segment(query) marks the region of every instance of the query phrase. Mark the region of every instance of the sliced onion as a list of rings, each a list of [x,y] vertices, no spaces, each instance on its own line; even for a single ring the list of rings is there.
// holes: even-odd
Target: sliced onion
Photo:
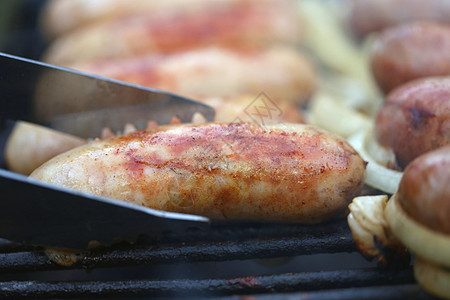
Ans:
[[[377,161],[382,157],[388,157],[390,160],[390,156],[385,153],[379,155],[373,155],[373,151],[385,151],[382,149],[374,149],[373,142],[368,143],[374,137],[371,135],[372,127],[357,133],[348,139],[349,143],[355,148],[364,160],[368,162],[366,170],[366,178],[365,180],[366,184],[389,194],[394,194],[397,190],[403,173],[389,168]],[[388,164],[388,160],[383,163]],[[376,156],[377,159],[373,157]],[[368,144],[370,144],[370,148]]]
[[[376,196],[363,196],[354,198],[352,202],[349,206],[350,211],[353,215],[356,221],[364,228],[368,231],[371,232],[372,236],[377,236],[379,240],[385,241],[387,239],[386,234],[386,229],[388,225],[384,217],[384,208],[388,199],[386,195],[378,195]],[[373,237],[372,240],[373,243]]]
[[[404,246],[400,242],[392,233],[386,220],[384,214],[386,203],[388,199],[386,195],[378,195],[376,196],[363,196],[354,198],[352,202],[349,206],[350,212],[347,219],[353,238],[361,253],[369,257],[376,257],[379,263],[386,264],[392,261],[399,265],[404,264],[408,264],[410,259],[409,255]],[[384,255],[387,253],[391,254],[388,256]]]
[[[309,108],[308,122],[317,126],[346,138],[356,133],[362,128],[367,128],[371,123],[370,118],[361,113],[360,113],[355,110],[340,103],[336,96],[324,91],[319,91],[314,95]]]
[[[399,204],[395,194],[388,202],[385,211],[386,218],[392,231],[403,244],[418,256],[430,261],[430,262],[448,267],[450,267],[450,235],[434,231],[417,222],[406,214]]]
[[[357,222],[353,214],[351,213],[347,216],[347,221],[352,234],[353,239],[359,250],[363,255],[369,258],[379,257],[381,254],[379,250],[376,246],[374,240],[374,235],[370,232],[365,229],[359,222]]]
[[[374,131],[372,126],[371,128],[365,131],[364,142],[364,148],[368,155],[379,164],[386,167],[392,166],[396,166],[396,158],[394,152],[390,149],[388,149],[380,145],[374,136]]]
[[[440,266],[431,263],[417,256],[414,263],[414,273],[415,277],[418,282],[425,290],[434,295],[446,299],[450,299],[450,270]]]

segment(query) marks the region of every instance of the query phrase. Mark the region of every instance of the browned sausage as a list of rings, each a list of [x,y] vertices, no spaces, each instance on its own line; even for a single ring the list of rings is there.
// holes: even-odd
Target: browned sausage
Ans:
[[[447,234],[450,234],[450,144],[423,155],[416,159],[406,168],[397,193],[397,199],[403,209],[407,214],[418,222],[433,230]]]
[[[203,215],[215,218],[275,221],[316,222],[329,218],[345,209],[352,197],[360,191],[364,181],[365,163],[352,147],[343,139],[309,125],[293,124],[278,124],[261,127],[254,123],[208,123],[199,126],[183,125],[164,127],[154,130],[140,131],[114,138],[91,143],[55,157],[32,173],[32,177],[48,182],[157,209]]]
[[[416,157],[428,151],[429,151],[450,143],[450,77],[436,77],[434,78],[420,79],[406,84],[396,89],[388,95],[376,118],[376,136],[381,145],[392,148],[401,166],[405,166]]]
[[[124,58],[147,53],[164,53],[190,49],[207,46],[219,46],[233,48],[258,48],[280,43],[294,44],[298,45],[301,34],[301,26],[296,9],[295,1],[289,0],[235,0],[233,1],[209,1],[209,4],[203,5],[196,3],[195,9],[176,9],[171,5],[148,5],[154,9],[138,11],[131,15],[109,19],[101,22],[93,22],[86,26],[78,28],[53,41],[45,55],[44,60],[54,64],[62,65],[98,59]],[[81,6],[86,6],[87,10],[95,8],[91,1],[85,1]],[[182,7],[190,6],[187,2],[177,4]],[[77,11],[70,12],[77,15]],[[62,18],[61,23],[66,21]],[[120,1],[118,5],[124,3]]]
[[[159,16],[175,17],[180,14],[189,15],[199,12],[214,9],[214,7],[220,7],[224,9],[237,5],[241,2],[246,2],[250,0],[217,0],[213,1],[207,0],[181,0],[159,1],[137,0],[109,0],[105,1],[79,0],[47,0],[44,8],[40,17],[40,23],[42,31],[46,37],[52,38],[66,34],[80,27],[85,27],[95,23],[107,21],[113,19],[117,19],[139,13],[146,13],[152,17]]]
[[[57,155],[88,142],[86,140],[38,125],[22,121],[17,121],[5,146],[5,159],[9,170],[23,174],[28,175],[35,169],[48,160]]]
[[[103,76],[146,86],[162,89],[184,95],[196,95],[205,97],[223,97],[249,94],[255,97],[262,91],[272,98],[297,103],[302,103],[308,100],[316,86],[316,74],[313,63],[299,51],[286,46],[275,46],[264,49],[249,51],[211,47],[204,48],[167,54],[137,56],[130,58],[101,60],[71,65],[71,68]],[[39,108],[45,111],[45,105]]]
[[[243,95],[227,97],[211,97],[201,98],[191,97],[192,98],[201,101],[213,107],[216,111],[215,120],[217,122],[235,122],[238,120],[252,122],[261,113],[266,116],[264,122],[277,123],[285,122],[294,123],[304,123],[305,120],[301,111],[296,105],[287,101],[281,101],[281,99],[274,99],[263,93],[262,93],[256,96],[254,95]]]
[[[450,75],[450,25],[441,23],[421,22],[416,23],[410,23],[391,28],[381,33],[374,45],[373,51],[371,55],[371,66],[374,77],[377,83],[383,92],[387,93],[396,87],[402,84],[415,79],[424,77]]]
[[[349,23],[353,33],[358,37],[363,37],[371,32],[378,31],[404,23],[423,20],[430,20],[446,22],[450,22],[450,1],[446,0],[357,0],[353,0],[350,12]]]

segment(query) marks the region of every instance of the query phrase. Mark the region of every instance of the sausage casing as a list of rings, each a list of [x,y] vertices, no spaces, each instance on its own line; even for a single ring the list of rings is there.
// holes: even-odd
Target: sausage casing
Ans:
[[[161,89],[184,95],[194,95],[214,97],[224,97],[246,94],[250,94],[255,97],[262,91],[272,98],[283,100],[295,103],[305,103],[313,93],[316,87],[317,77],[314,66],[304,54],[289,47],[277,46],[262,50],[242,51],[212,47],[168,54],[138,56],[129,58],[110,60],[92,61],[87,63],[70,65],[71,68],[98,75],[137,84]],[[46,106],[42,106],[43,111]]]
[[[196,9],[188,8],[192,4],[178,2],[177,10],[173,5],[152,5],[152,1],[148,1],[155,9],[150,8],[127,16],[109,19],[101,22],[93,22],[69,32],[63,35],[52,42],[46,52],[43,59],[49,63],[66,66],[71,64],[100,59],[122,58],[151,53],[165,53],[193,49],[200,47],[213,46],[232,48],[259,48],[281,43],[285,44],[298,45],[300,41],[302,26],[297,14],[295,1],[289,0],[237,0],[232,1],[204,1],[195,5]],[[90,0],[86,5],[93,6]]]
[[[375,44],[371,58],[371,65],[374,77],[381,90],[386,93],[407,82],[415,79],[433,76],[443,76],[450,75],[450,24],[429,22],[415,22],[389,28],[381,33]]]
[[[282,221],[313,223],[326,219],[345,209],[351,199],[363,187],[365,163],[350,145],[343,139],[308,125],[295,124],[280,124],[261,127],[255,123],[209,123],[200,125],[182,125],[163,127],[156,130],[143,130],[110,139],[96,141],[57,156],[33,172],[30,176],[47,182],[162,210],[203,215],[216,219],[228,219]]]
[[[377,115],[375,128],[377,140],[384,146],[391,148],[394,152],[399,163],[403,167],[420,155],[437,148],[450,143],[450,77],[436,77],[416,80],[401,86],[390,93]]]
[[[362,38],[375,31],[383,30],[389,27],[421,20],[426,20],[444,22],[450,23],[450,2],[447,0],[426,0],[428,1],[419,0],[353,0],[350,10],[349,23],[353,33],[358,37]]]
[[[407,214],[418,222],[433,230],[446,234],[450,234],[450,144],[425,154],[414,160],[405,170],[397,195],[399,203],[403,209]]]

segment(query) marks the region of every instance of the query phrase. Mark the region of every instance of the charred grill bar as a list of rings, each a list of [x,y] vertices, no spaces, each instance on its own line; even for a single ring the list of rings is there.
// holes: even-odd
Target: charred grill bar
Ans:
[[[86,296],[91,297],[136,296],[140,295],[155,296],[181,296],[186,297],[210,296],[241,294],[282,293],[300,291],[310,291],[328,289],[332,286],[335,289],[343,288],[353,289],[354,297],[367,290],[354,288],[357,287],[379,285],[388,282],[399,286],[399,290],[391,288],[390,293],[409,299],[417,293],[421,293],[419,288],[412,285],[404,285],[412,281],[412,275],[410,271],[402,271],[395,274],[368,269],[340,271],[275,275],[267,276],[241,277],[228,279],[180,280],[134,280],[98,281],[46,282],[22,281],[0,282],[0,288],[4,291],[4,295],[14,298],[21,297],[50,297],[65,298]],[[343,295],[349,294],[340,291],[334,291]],[[380,295],[379,291],[372,296]],[[388,293],[384,292],[384,296],[388,296]],[[383,286],[377,289],[387,288]]]
[[[40,298],[120,297],[140,296],[153,297],[182,296],[218,298],[227,296],[236,299],[234,295],[251,295],[258,299],[291,299],[306,296],[310,299],[416,299],[433,299],[416,285],[411,268],[395,269],[383,269],[376,266],[345,269],[330,265],[328,270],[319,270],[300,272],[293,266],[288,272],[249,275],[244,264],[237,269],[244,275],[220,278],[212,277],[200,270],[193,277],[190,272],[197,268],[197,264],[222,262],[219,268],[227,268],[227,263],[233,261],[257,260],[270,258],[303,257],[307,260],[315,255],[326,253],[347,253],[356,251],[345,219],[321,225],[309,226],[286,224],[220,224],[212,227],[211,231],[194,231],[189,235],[179,236],[174,233],[168,233],[165,239],[157,242],[141,241],[134,245],[120,244],[111,248],[100,249],[83,255],[80,261],[69,267],[62,267],[49,260],[41,248],[26,247],[6,241],[0,241],[0,292],[3,297],[15,298],[19,297]],[[135,266],[167,270],[186,263],[192,269],[182,275],[174,271],[166,278],[139,276],[125,277],[120,271]],[[78,279],[88,273],[81,270],[101,270],[118,275],[112,279],[110,274],[103,278],[89,279]],[[61,269],[64,273],[77,272],[75,279],[60,280]]]

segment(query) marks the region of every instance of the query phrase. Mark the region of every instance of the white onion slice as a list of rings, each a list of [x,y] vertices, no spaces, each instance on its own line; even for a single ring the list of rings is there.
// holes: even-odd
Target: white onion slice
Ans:
[[[377,195],[375,196],[362,196],[354,198],[352,202],[349,206],[350,212],[347,219],[353,238],[361,253],[369,257],[375,257],[381,263],[386,264],[391,259],[395,259],[397,263],[409,263],[409,255],[404,247],[396,237],[391,232],[384,214],[385,207],[388,200],[387,195]],[[388,249],[392,256],[386,257],[384,249]],[[378,243],[375,242],[377,239]]]
[[[446,299],[450,299],[450,270],[440,266],[431,263],[417,256],[414,263],[414,274],[416,279],[421,286],[425,290],[434,295]]]
[[[379,152],[384,151],[381,147],[377,149],[373,147],[374,143],[369,141],[374,137],[370,134],[373,128],[368,128],[367,130],[361,131],[352,136],[348,139],[349,143],[355,148],[363,159],[368,162],[366,169],[366,178],[365,180],[366,184],[377,189],[390,194],[394,194],[398,189],[399,184],[402,177],[403,173],[389,168],[377,161],[378,160],[383,157],[390,159],[390,156],[386,155],[386,153],[381,153],[375,156],[372,152],[377,151]],[[386,165],[389,161],[385,161]]]
[[[369,231],[378,238],[383,241],[387,239],[386,235],[388,226],[387,222],[384,217],[384,209],[388,199],[387,195],[378,195],[376,196],[362,196],[354,198],[352,202],[349,206],[350,211],[354,216],[355,220],[362,225],[362,227]]]
[[[346,138],[354,134],[363,128],[368,128],[371,124],[370,118],[361,113],[360,113],[355,110],[340,103],[336,96],[324,91],[319,91],[314,96],[310,104],[308,118],[308,123],[315,125]]]
[[[427,228],[407,215],[401,207],[397,199],[397,195],[394,195],[388,202],[385,211],[385,216],[392,231],[401,242],[416,255],[436,264],[450,267],[450,236]]]

